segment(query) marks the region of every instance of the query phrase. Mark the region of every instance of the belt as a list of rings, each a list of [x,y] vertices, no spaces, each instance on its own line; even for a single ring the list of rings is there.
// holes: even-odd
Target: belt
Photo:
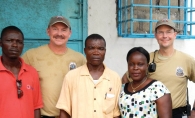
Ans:
[[[172,112],[173,116],[175,114],[182,114],[180,113],[186,114],[187,112],[187,106],[183,106],[185,107],[181,107],[173,109],[172,108]]]

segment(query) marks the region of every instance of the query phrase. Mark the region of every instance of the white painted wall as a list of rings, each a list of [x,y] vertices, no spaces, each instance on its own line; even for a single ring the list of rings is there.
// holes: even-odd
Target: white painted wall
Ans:
[[[134,38],[136,39],[128,38],[122,38],[117,36],[116,14],[116,5],[115,0],[88,0],[88,34],[97,33],[101,35],[105,38],[107,45],[107,49],[105,61],[104,61],[107,66],[112,69],[116,71],[122,78],[122,75],[126,72],[127,68],[126,57],[127,52],[133,47],[137,46],[141,46],[143,47],[150,52],[154,51],[154,50],[158,49],[158,44],[156,40],[157,39],[149,39],[143,38],[145,39]],[[175,40],[175,48],[182,51],[187,53],[195,57],[195,39],[193,40]],[[195,90],[195,84],[191,82],[189,84],[190,102],[192,105],[195,98],[195,92],[192,90]]]

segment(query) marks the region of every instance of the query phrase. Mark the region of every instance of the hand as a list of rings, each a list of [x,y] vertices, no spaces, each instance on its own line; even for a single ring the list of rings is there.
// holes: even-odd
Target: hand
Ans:
[[[191,112],[191,116],[188,116],[188,118],[195,118],[195,110],[192,110]]]

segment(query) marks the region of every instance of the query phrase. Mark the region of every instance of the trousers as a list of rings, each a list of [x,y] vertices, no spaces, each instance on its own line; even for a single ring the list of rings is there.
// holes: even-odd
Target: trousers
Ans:
[[[185,116],[187,112],[187,107],[185,105],[184,107],[180,107],[172,110],[172,118],[182,118],[182,116]]]

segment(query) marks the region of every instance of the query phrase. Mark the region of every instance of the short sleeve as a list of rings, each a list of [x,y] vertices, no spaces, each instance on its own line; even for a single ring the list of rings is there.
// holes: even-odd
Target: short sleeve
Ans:
[[[170,92],[167,88],[163,83],[159,81],[155,81],[152,85],[151,87],[151,91],[152,95],[151,93],[152,97],[151,95],[151,100],[154,101],[163,96],[166,94],[169,94]]]
[[[67,79],[67,75],[66,75],[63,82],[61,91],[60,96],[57,103],[56,107],[59,109],[61,109],[65,111],[71,116],[71,100],[70,95],[71,97],[70,92],[71,91],[69,85],[69,81]]]
[[[189,70],[191,70],[190,73],[190,77],[189,78],[191,82],[192,80],[195,84],[195,59],[193,57],[191,60],[191,64],[188,66],[192,68]]]
[[[35,82],[33,83],[35,83],[34,86],[33,97],[34,95],[34,109],[42,108],[43,106],[42,98],[40,86],[39,77],[37,72],[36,71],[33,73]]]

